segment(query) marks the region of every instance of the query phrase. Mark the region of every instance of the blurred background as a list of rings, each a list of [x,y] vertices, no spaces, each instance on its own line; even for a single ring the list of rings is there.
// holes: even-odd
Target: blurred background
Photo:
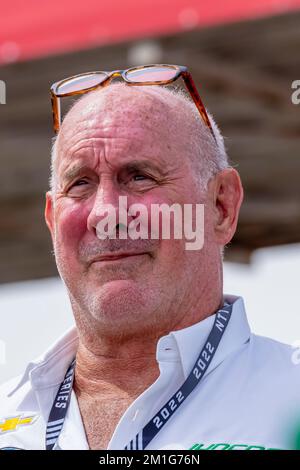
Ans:
[[[0,383],[21,372],[27,362],[37,356],[72,324],[72,315],[64,287],[57,274],[50,237],[44,222],[44,200],[48,185],[52,123],[49,88],[54,81],[86,71],[120,69],[146,63],[170,63],[188,66],[206,106],[214,116],[224,135],[230,159],[241,175],[245,191],[245,197],[235,238],[225,252],[224,292],[244,296],[252,331],[300,346],[300,309],[299,305],[300,251],[300,106],[292,102],[292,83],[300,78],[300,0],[217,0],[210,2],[195,0],[122,0],[74,2],[70,0],[11,0],[1,4],[0,29],[0,79],[6,94],[0,98],[0,211]]]

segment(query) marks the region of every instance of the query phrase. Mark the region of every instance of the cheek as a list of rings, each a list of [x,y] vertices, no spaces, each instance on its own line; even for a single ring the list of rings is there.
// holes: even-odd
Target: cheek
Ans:
[[[68,247],[76,247],[83,236],[86,232],[87,228],[87,223],[88,211],[80,205],[72,204],[72,206],[66,206],[62,208],[58,209],[56,224],[57,242],[60,246],[61,250]]]

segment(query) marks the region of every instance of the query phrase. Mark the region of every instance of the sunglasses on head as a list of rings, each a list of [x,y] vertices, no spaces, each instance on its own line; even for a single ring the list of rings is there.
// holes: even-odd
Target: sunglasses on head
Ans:
[[[154,64],[130,68],[125,70],[117,70],[109,72],[103,71],[88,72],[73,76],[54,83],[51,87],[51,96],[54,132],[58,133],[61,123],[60,99],[66,97],[84,94],[102,87],[108,86],[114,77],[120,77],[125,81],[128,86],[163,85],[169,84],[181,77],[195,104],[205,124],[209,129],[214,139],[215,137],[208,115],[190,73],[185,66],[162,64]]]

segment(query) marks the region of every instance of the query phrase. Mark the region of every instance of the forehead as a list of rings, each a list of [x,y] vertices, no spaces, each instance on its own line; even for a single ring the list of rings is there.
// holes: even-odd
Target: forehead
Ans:
[[[106,158],[134,158],[146,156],[166,159],[178,151],[182,141],[183,129],[178,118],[178,114],[174,112],[174,104],[170,106],[167,100],[161,100],[159,96],[152,96],[147,93],[137,93],[125,89],[120,95],[115,89],[110,93],[98,92],[83,99],[73,107],[66,117],[62,125],[58,139],[58,166],[65,166],[72,159],[87,157],[105,152]]]

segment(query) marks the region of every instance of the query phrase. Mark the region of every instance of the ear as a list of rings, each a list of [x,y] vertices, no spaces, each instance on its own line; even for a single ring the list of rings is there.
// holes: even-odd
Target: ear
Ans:
[[[236,230],[240,208],[243,200],[243,188],[239,174],[234,168],[228,168],[218,173],[215,178],[215,183],[213,186],[213,206],[215,216],[214,223],[214,229],[216,241],[219,245],[224,246],[232,239]]]
[[[53,241],[54,229],[54,223],[53,204],[52,195],[51,191],[48,191],[46,194],[46,201],[44,214],[46,223],[51,234],[52,239]]]

